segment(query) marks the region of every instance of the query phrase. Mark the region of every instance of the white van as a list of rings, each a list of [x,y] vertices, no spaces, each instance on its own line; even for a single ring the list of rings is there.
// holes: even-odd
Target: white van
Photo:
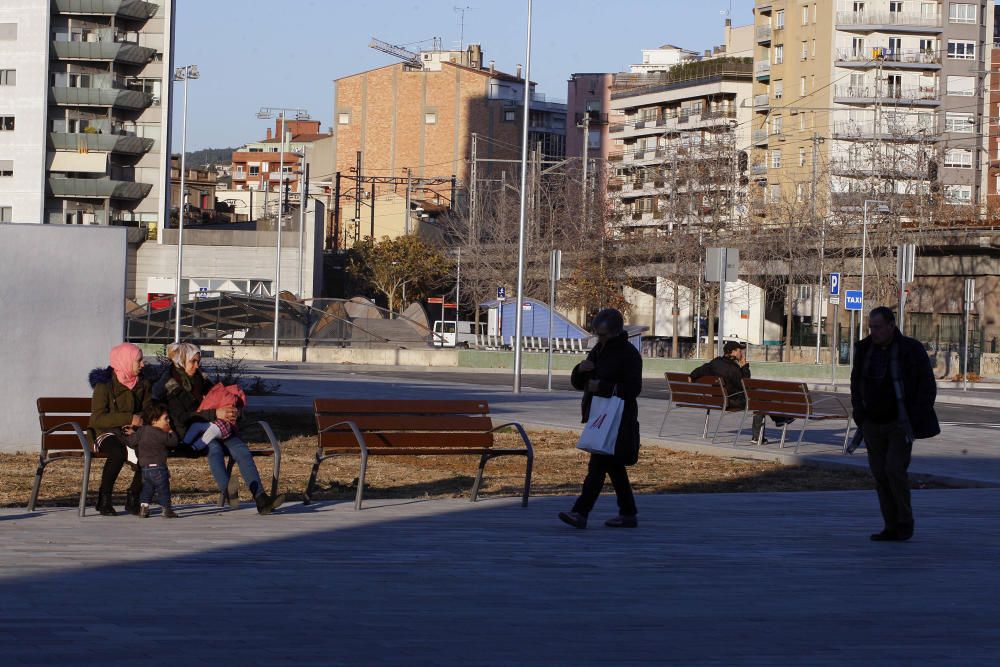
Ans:
[[[472,321],[439,321],[434,321],[433,330],[434,334],[433,339],[435,347],[462,347],[467,348],[477,343],[476,328],[476,323]],[[486,323],[479,323],[479,335],[485,335]]]

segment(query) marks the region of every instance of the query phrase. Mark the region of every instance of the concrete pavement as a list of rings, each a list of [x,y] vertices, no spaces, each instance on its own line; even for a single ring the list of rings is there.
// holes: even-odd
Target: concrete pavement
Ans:
[[[467,665],[984,665],[1000,654],[998,574],[1000,535],[995,529],[1000,490],[921,490],[913,495],[918,532],[911,543],[871,543],[866,534],[880,527],[874,493],[858,492],[639,496],[640,528],[621,532],[602,527],[601,519],[615,512],[611,497],[598,502],[591,528],[581,532],[558,523],[555,514],[569,505],[568,498],[534,498],[525,510],[514,499],[369,502],[369,509],[354,513],[349,503],[294,504],[269,517],[257,517],[250,508],[223,512],[203,507],[179,507],[180,520],[78,517],[71,508],[28,515],[20,510],[0,510],[4,547],[0,554],[0,653],[4,665]]]

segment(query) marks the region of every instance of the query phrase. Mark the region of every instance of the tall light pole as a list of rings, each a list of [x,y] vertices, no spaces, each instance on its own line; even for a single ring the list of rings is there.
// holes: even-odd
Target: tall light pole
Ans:
[[[883,200],[865,200],[863,206],[863,236],[862,240],[861,285],[862,309],[859,314],[858,333],[858,340],[863,339],[864,314],[866,305],[865,284],[865,263],[867,248],[868,208],[870,204],[878,205],[877,212],[888,212],[887,202]]]
[[[284,212],[284,161],[286,128],[286,117],[289,112],[294,113],[297,120],[309,120],[309,114],[305,109],[274,107],[262,107],[256,116],[261,119],[272,119],[276,113],[280,120],[279,169],[279,185],[278,214],[276,222],[276,246],[275,275],[272,289],[274,294],[274,329],[272,355],[274,361],[278,361],[280,300],[280,291],[279,287],[281,264],[281,225]],[[267,189],[271,186],[268,182]]]
[[[528,0],[527,9],[527,23],[525,75],[523,80],[524,92],[521,168],[520,203],[518,246],[517,295],[516,297],[513,393],[519,394],[521,389],[522,336],[523,318],[523,301],[525,250],[526,202],[530,95],[531,20],[532,16],[532,0]]]
[[[186,203],[185,179],[186,161],[186,127],[188,103],[188,80],[201,78],[197,64],[175,68],[174,81],[183,81],[182,141],[180,163],[180,196],[177,245],[177,264],[175,282],[175,332],[174,342],[180,342],[181,312],[181,283],[183,263],[183,234]]]

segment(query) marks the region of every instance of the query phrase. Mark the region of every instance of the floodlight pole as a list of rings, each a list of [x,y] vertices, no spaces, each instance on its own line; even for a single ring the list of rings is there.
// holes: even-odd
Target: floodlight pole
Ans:
[[[180,162],[180,199],[178,225],[177,252],[177,265],[175,283],[175,321],[174,342],[180,342],[181,312],[181,282],[183,263],[183,235],[186,200],[185,184],[186,156],[186,127],[188,104],[188,80],[200,78],[200,74],[196,65],[175,68],[174,81],[183,81],[182,143]]]
[[[528,0],[527,9],[527,27],[524,87],[524,100],[522,138],[520,202],[518,241],[517,293],[516,302],[515,325],[513,393],[521,393],[522,336],[523,318],[523,299],[525,260],[525,236],[528,140],[529,132],[531,40],[532,0]]]

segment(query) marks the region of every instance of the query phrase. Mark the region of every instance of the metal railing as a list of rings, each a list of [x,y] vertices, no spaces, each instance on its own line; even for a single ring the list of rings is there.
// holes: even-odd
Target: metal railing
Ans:
[[[915,87],[890,86],[886,87],[840,85],[834,87],[834,98],[850,99],[911,100],[917,101],[921,100],[934,101],[940,99],[936,88],[923,86]]]
[[[941,56],[940,51],[916,49],[899,49],[893,50],[881,49],[880,61],[884,63],[921,64],[941,64]],[[877,61],[874,57],[871,49],[860,50],[856,49],[837,49],[835,58],[837,62],[858,63],[870,63],[873,67]]]
[[[836,24],[850,26],[890,26],[901,27],[905,26],[916,27],[939,28],[943,26],[940,14],[928,17],[918,13],[904,12],[866,11],[855,12],[851,11],[838,11],[836,15]]]

